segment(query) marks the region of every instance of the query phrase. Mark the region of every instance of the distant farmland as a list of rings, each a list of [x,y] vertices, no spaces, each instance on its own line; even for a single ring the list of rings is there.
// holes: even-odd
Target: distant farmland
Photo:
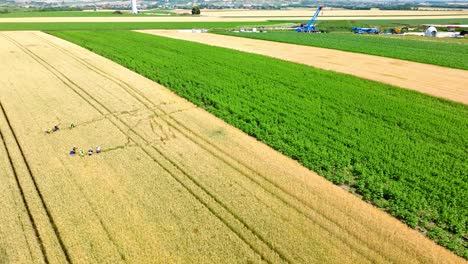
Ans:
[[[375,82],[255,55],[188,42],[128,32],[70,32],[53,32],[57,36],[67,39],[115,61],[173,90],[191,101],[301,163],[337,184],[348,186],[353,191],[402,220],[410,226],[421,230],[434,240],[466,258],[468,254],[465,237],[467,232],[467,209],[465,199],[468,189],[466,175],[468,161],[463,149],[467,149],[466,133],[468,126],[468,108],[464,105],[449,102]]]

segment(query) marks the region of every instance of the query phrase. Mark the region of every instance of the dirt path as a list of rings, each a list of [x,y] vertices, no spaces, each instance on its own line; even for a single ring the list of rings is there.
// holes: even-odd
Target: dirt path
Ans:
[[[31,23],[36,22],[41,23],[78,22],[259,22],[276,20],[283,21],[288,20],[293,21],[310,19],[310,15],[306,15],[302,16],[264,16],[259,17],[251,16],[232,17],[224,16],[212,16],[190,17],[177,16],[169,17],[110,17],[42,17],[8,18],[0,18],[0,23]],[[414,15],[416,16],[348,16],[326,17],[320,17],[320,20],[399,20],[422,19],[457,19],[468,18],[468,15],[436,15],[420,16]]]
[[[466,83],[468,76],[468,71],[443,67],[376,56],[347,52],[336,50],[312,47],[268,41],[204,33],[193,33],[181,31],[147,30],[141,30],[140,32],[196,42],[264,55],[328,70],[344,73],[409,89],[458,102],[468,104],[468,91]]]
[[[17,206],[29,205],[32,216],[30,220],[22,216],[29,240],[34,225],[41,238],[30,253],[25,245],[4,250],[7,259],[20,259],[25,255],[51,262],[64,262],[67,258],[74,262],[135,262],[237,263],[241,262],[300,263],[348,262],[355,263],[464,263],[461,259],[405,225],[275,151],[179,97],[163,87],[110,61],[66,41],[38,32],[2,32],[0,36],[0,55],[7,63],[0,64],[0,107],[0,129],[4,143],[0,151],[14,161],[11,166],[4,166],[8,161],[1,155],[0,164],[10,179],[16,171],[25,201],[18,200]],[[2,215],[0,223],[0,241],[11,241],[21,236],[21,223],[3,222],[10,218]],[[102,153],[84,157],[72,156],[67,153],[73,145],[85,149],[99,145],[104,149]],[[55,123],[60,123],[62,128],[58,133],[46,134],[42,131]],[[1,212],[16,214],[12,203],[8,203],[11,210]],[[77,125],[71,129],[67,127],[72,121]]]
[[[320,19],[328,17],[363,17],[370,16],[374,17],[397,16],[410,16],[414,17],[418,16],[422,17],[427,16],[458,15],[468,15],[468,10],[445,10],[441,11],[433,10],[418,11],[408,10],[356,10],[336,9],[330,10],[326,6],[320,14]],[[214,9],[208,10],[202,10],[202,16],[219,17],[257,17],[255,16],[282,17],[288,16],[291,17],[311,17],[315,11],[317,6],[309,8],[294,8],[282,10],[260,10],[234,9],[218,10]],[[175,13],[186,13],[191,10],[174,10]]]

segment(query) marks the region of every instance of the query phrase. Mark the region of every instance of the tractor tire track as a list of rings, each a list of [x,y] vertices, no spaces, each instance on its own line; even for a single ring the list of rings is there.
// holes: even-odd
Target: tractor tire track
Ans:
[[[8,161],[14,176],[16,185],[20,193],[21,201],[26,210],[30,224],[31,224],[34,232],[34,236],[40,248],[42,255],[42,259],[44,263],[48,264],[49,262],[45,249],[44,244],[41,237],[36,223],[33,217],[31,210],[24,193],[23,187],[20,182],[18,174],[14,165],[13,160],[6,142],[2,129],[0,129],[0,140],[2,143],[6,152]],[[26,239],[32,259],[32,254],[30,246],[28,240]],[[4,114],[3,107],[0,100],[0,105],[2,109],[2,113]],[[22,225],[24,231],[24,227],[22,221],[20,221]],[[6,117],[2,114],[2,116]]]
[[[34,186],[35,191],[39,198],[41,204],[46,214],[48,221],[51,226],[58,241],[63,254],[65,258],[68,263],[72,263],[69,253],[63,242],[63,240],[59,232],[56,224],[50,212],[50,209],[47,205],[40,189],[38,186],[36,179],[30,167],[22,147],[19,142],[18,138],[11,124],[7,114],[2,103],[0,101],[0,106],[1,112],[5,119],[7,123],[12,135],[21,155],[23,162],[27,169],[29,178],[30,178]],[[38,236],[38,239],[40,239],[39,233],[33,217],[28,206],[27,210]],[[15,173],[19,186],[21,189],[21,194],[26,206],[28,204],[25,198],[24,193],[19,182],[18,178],[16,173]],[[46,256],[45,251],[42,240],[40,240],[41,250],[43,250],[45,260],[48,264],[48,260]]]
[[[324,214],[308,204],[308,202],[281,186],[259,172],[254,168],[238,160],[230,155],[227,151],[216,145],[171,116],[172,113],[167,112],[153,102],[139,90],[133,87],[125,81],[111,75],[84,60],[76,55],[57,45],[50,40],[39,35],[40,34],[34,34],[39,38],[46,41],[52,46],[67,55],[73,58],[78,62],[90,70],[115,83],[149,110],[165,121],[168,126],[174,129],[198,146],[220,160],[225,164],[233,169],[270,194],[301,215],[305,217],[320,227],[338,240],[354,250],[362,256],[372,262],[377,261],[371,256],[369,256],[369,252],[373,252],[374,254],[383,258],[387,261],[391,261],[390,258],[373,249],[372,244],[364,239],[355,234],[351,233],[339,222]],[[349,243],[349,239],[344,233],[349,234],[352,238],[360,242],[365,248],[356,247]],[[336,228],[331,228],[321,224],[323,219],[333,224],[341,230],[336,233]],[[371,226],[366,226],[356,221],[355,224],[366,230],[370,230]],[[407,248],[402,247],[397,244],[392,244],[398,247],[402,251],[409,252]],[[316,212],[316,216],[311,215],[310,211]],[[159,110],[163,114],[155,112],[155,109]],[[209,149],[207,145],[214,149]],[[270,186],[270,188],[266,187],[266,184]]]
[[[258,247],[249,241],[249,237],[255,237],[265,248],[274,253],[281,262],[294,262],[285,255],[281,250],[276,248],[264,237],[257,232],[230,209],[218,198],[211,193],[181,167],[161,152],[158,148],[151,146],[149,148],[153,149],[158,155],[162,157],[165,162],[169,164],[172,168],[170,169],[164,164],[148,150],[144,146],[150,145],[148,141],[138,133],[116,114],[81,87],[66,76],[39,56],[13,39],[7,38],[11,41],[27,54],[40,64],[75,93],[103,116],[110,115],[112,118],[107,119],[122,133],[133,140],[140,149],[192,195],[197,200],[234,233],[247,245],[266,262],[271,263],[278,262],[270,259]],[[233,218],[229,221],[225,219],[214,209],[204,200],[202,196],[206,196],[220,206],[224,212]],[[173,172],[174,169],[181,174],[203,194],[201,195],[195,191],[182,179]],[[236,229],[232,221],[238,222],[247,232],[247,234]],[[132,132],[135,136],[141,140],[145,144],[137,143],[139,142],[127,132]],[[122,128],[122,124],[128,131]]]
[[[12,198],[14,202],[15,208],[23,208],[27,211],[30,209],[25,207],[25,197],[22,191],[18,186],[19,181],[16,181],[16,188],[19,188],[14,190],[12,189],[14,188],[11,184],[7,184],[10,191]],[[34,259],[31,244],[26,234],[27,232],[26,227],[21,215],[17,212],[16,217],[17,220],[20,224],[22,233],[28,247],[29,256],[30,256],[32,261]],[[33,225],[30,217],[28,213],[28,219],[29,223],[33,229],[34,234],[34,238],[40,249],[41,253],[41,259],[47,264],[47,263],[44,259],[44,252],[42,251],[43,245],[42,241],[39,241],[38,237],[37,228],[35,225]],[[2,142],[4,146],[7,159],[8,157],[10,167],[13,174],[16,180],[17,174],[13,169],[11,156],[8,152],[5,142]],[[17,192],[18,191],[21,197],[21,204],[15,199]],[[0,141],[3,141],[3,137],[0,130]],[[32,217],[32,212],[31,215]]]

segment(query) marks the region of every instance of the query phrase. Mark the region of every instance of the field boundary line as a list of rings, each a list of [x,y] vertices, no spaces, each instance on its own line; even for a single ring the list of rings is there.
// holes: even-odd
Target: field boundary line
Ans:
[[[98,108],[88,100],[85,96],[78,92],[75,88],[77,88],[88,97],[102,107],[106,112],[114,117],[117,121],[121,123],[144,142],[148,145],[148,141],[133,129],[116,114],[92,96],[81,87],[64,75],[53,66],[49,64],[36,54],[35,54],[26,47],[22,47],[23,51],[28,54],[61,81],[102,115],[106,115],[106,113]],[[250,233],[279,257],[283,262],[293,262],[286,257],[280,250],[273,247],[274,246],[254,230],[243,220],[231,210],[197,181],[178,165],[172,161],[154,146],[149,146],[152,148],[162,157],[182,174],[185,175],[188,180],[196,186],[206,195],[216,202],[220,207],[230,215],[246,229]],[[270,261],[254,246],[248,240],[243,233],[235,229],[227,220],[223,218],[212,208],[198,195],[185,183],[177,177],[175,173],[165,166],[139,143],[132,139],[143,151],[147,155],[174,178],[183,187],[234,233],[256,253],[265,261],[272,263],[274,261]],[[131,138],[116,122],[111,119],[109,119],[123,134]]]
[[[359,252],[364,257],[370,260],[367,252],[356,247],[346,243],[347,239],[332,230],[315,220],[318,218],[324,218],[348,234],[356,240],[363,243],[365,247],[379,256],[389,261],[388,257],[376,251],[364,240],[355,235],[350,233],[341,225],[336,221],[318,211],[300,198],[290,192],[272,181],[250,166],[242,162],[231,156],[228,152],[223,150],[218,146],[203,137],[183,124],[161,108],[150,100],[146,96],[126,82],[109,74],[80,58],[76,55],[55,44],[50,40],[43,37],[38,34],[34,35],[49,42],[50,44],[64,53],[72,57],[77,61],[89,69],[106,78],[114,82],[143,105],[150,111],[165,121],[167,125],[173,128],[195,144],[214,156],[239,173],[285,204],[301,215],[305,217],[337,239],[349,247],[354,249]],[[297,205],[293,202],[288,201],[288,198],[282,197],[274,191],[269,189],[259,182],[254,175],[259,176],[263,181],[290,197],[289,199],[298,201],[301,205]],[[306,209],[301,209],[301,206],[308,208],[316,213],[317,217],[311,216]],[[216,150],[212,150],[203,144],[199,144],[200,140]],[[365,229],[370,229],[359,222],[354,222]],[[164,114],[160,115],[153,109],[157,109]],[[228,158],[216,153],[216,151],[220,152]],[[253,175],[249,175],[245,170],[250,171]],[[233,163],[237,163],[241,167],[245,169],[240,168]],[[398,247],[407,252],[409,250]],[[183,129],[177,127],[177,125],[181,126]],[[154,107],[148,106],[149,103]],[[144,99],[138,98],[137,95]],[[172,124],[168,119],[172,120]]]

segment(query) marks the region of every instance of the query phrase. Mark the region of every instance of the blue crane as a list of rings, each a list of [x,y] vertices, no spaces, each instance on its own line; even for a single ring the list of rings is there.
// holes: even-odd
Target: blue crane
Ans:
[[[301,24],[301,26],[296,28],[295,32],[318,32],[318,31],[315,27],[314,21],[315,22],[319,14],[323,8],[323,6],[319,6],[317,10],[314,15],[308,23],[309,24],[305,25]]]

